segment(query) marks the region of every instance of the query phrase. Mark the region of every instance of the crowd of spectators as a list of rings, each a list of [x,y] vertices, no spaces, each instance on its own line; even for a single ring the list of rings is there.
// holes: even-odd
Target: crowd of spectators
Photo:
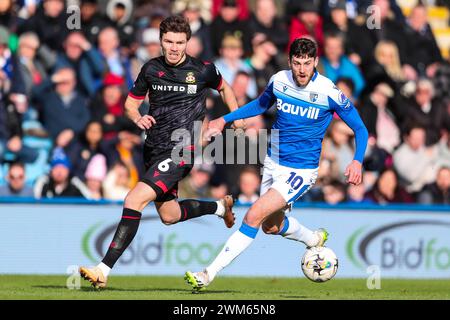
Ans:
[[[189,19],[193,35],[187,46],[188,54],[214,63],[233,88],[240,106],[257,97],[274,73],[287,67],[287,48],[296,37],[307,36],[317,40],[320,55],[319,72],[332,80],[354,103],[367,127],[370,137],[364,163],[363,185],[347,186],[344,173],[354,154],[353,132],[336,115],[324,139],[317,185],[300,201],[322,201],[330,204],[345,203],[403,203],[450,204],[450,61],[443,58],[427,18],[427,7],[418,1],[406,18],[395,0],[136,0],[1,0],[0,5],[0,196],[16,196],[42,198],[65,197],[122,200],[143,174],[142,144],[144,135],[124,114],[124,101],[142,65],[150,59],[160,55],[159,24],[169,14],[180,14]],[[262,160],[255,164],[196,164],[190,175],[180,183],[179,197],[219,198],[230,192],[242,203],[252,203],[258,198]],[[266,148],[258,137],[263,128],[269,130],[276,114],[273,108],[263,115],[248,119],[244,147]],[[228,113],[217,93],[211,92],[207,100],[208,120]],[[375,28],[366,8],[377,5],[380,19]],[[145,102],[140,110],[143,115],[150,106]],[[78,30],[67,21],[80,21]],[[66,10],[71,5],[79,6],[79,11]]]

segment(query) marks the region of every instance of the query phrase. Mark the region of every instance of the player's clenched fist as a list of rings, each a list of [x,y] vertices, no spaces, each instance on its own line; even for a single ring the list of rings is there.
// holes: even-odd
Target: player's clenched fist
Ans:
[[[351,184],[358,185],[362,182],[362,165],[359,161],[355,160],[353,160],[346,169],[345,174],[347,178],[347,182]]]
[[[137,126],[141,129],[143,130],[150,129],[156,122],[154,118],[152,116],[148,115],[145,115],[141,117],[134,121]]]

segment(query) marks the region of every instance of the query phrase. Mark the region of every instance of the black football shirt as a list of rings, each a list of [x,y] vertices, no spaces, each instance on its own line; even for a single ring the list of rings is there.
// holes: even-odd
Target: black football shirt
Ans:
[[[188,131],[193,139],[194,135],[194,121],[203,121],[206,111],[206,98],[209,88],[219,89],[222,83],[222,76],[213,63],[202,61],[187,55],[185,61],[179,65],[173,66],[166,63],[163,56],[148,61],[142,68],[129,94],[133,98],[143,100],[148,93],[150,108],[148,114],[155,118],[156,123],[146,132],[146,147],[150,147],[152,156],[169,152],[183,139],[173,139],[172,133],[176,130],[183,129]],[[191,144],[195,143],[192,139]]]

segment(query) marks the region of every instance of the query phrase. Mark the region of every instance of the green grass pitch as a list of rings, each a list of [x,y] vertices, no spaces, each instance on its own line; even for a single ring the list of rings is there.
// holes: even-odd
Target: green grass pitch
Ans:
[[[249,278],[227,277],[217,278],[207,291],[197,294],[192,294],[189,288],[185,283],[182,276],[177,277],[169,276],[111,276],[106,290],[94,290],[85,280],[81,279],[81,288],[77,290],[69,290],[66,286],[67,276],[0,275],[0,300],[9,299],[129,299],[187,300],[189,299],[198,300],[212,299],[217,300],[263,300],[267,299],[276,300],[286,299],[293,300],[312,299],[316,300],[327,299],[450,299],[450,280],[403,280],[381,279],[381,290],[367,290],[366,279],[334,279],[326,283],[315,283],[303,278]]]

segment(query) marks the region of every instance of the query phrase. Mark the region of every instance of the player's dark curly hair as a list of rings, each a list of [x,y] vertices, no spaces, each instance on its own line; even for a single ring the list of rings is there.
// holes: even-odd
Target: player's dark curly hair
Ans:
[[[178,15],[174,15],[168,17],[161,22],[160,27],[160,37],[161,39],[163,34],[168,32],[181,33],[185,33],[188,41],[191,37],[191,31],[190,26],[188,22],[184,17]]]
[[[303,38],[298,38],[291,44],[289,52],[289,59],[292,60],[292,57],[305,58],[311,58],[309,57],[316,58],[317,56],[317,46],[316,42],[308,38],[302,37]]]

